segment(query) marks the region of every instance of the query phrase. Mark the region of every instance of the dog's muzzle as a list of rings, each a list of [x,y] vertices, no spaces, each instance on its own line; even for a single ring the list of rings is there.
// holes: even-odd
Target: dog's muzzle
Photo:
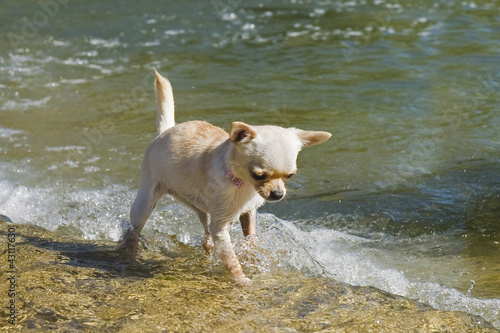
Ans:
[[[278,201],[282,199],[285,195],[284,191],[280,190],[274,190],[272,191],[271,191],[267,199],[269,201]]]

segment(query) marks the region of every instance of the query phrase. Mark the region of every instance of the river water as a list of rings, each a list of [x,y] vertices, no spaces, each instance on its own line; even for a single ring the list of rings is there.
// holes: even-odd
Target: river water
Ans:
[[[42,2],[3,0],[0,15],[0,213],[19,223],[32,223],[63,234],[79,235],[89,239],[118,239],[128,219],[128,211],[136,190],[143,151],[156,134],[153,67],[169,78],[174,88],[177,122],[201,118],[228,130],[232,121],[244,121],[253,124],[271,124],[332,132],[333,136],[326,144],[304,150],[298,160],[299,172],[289,183],[287,200],[262,207],[259,216],[259,251],[245,262],[247,270],[259,273],[273,271],[275,265],[315,277],[328,276],[353,285],[371,286],[446,310],[458,310],[480,315],[500,327],[500,0],[459,1],[313,0],[248,1],[232,0],[194,1],[98,1],[54,0]],[[162,240],[162,235],[173,235],[188,246],[199,247],[203,230],[193,213],[168,197],[158,207],[143,231],[146,238]],[[237,225],[234,229],[234,241],[243,245]]]

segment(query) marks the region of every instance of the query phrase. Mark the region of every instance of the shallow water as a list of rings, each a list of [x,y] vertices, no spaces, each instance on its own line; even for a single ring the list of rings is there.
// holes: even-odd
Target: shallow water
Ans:
[[[280,267],[318,278],[327,276],[355,285],[375,287],[446,310],[459,310],[480,315],[500,327],[500,127],[500,80],[500,1],[425,2],[349,1],[198,1],[148,4],[129,1],[58,1],[48,7],[6,0],[1,9],[2,35],[0,50],[0,213],[19,223],[33,223],[61,233],[93,239],[119,239],[137,186],[142,152],[155,135],[155,118],[152,68],[156,68],[171,79],[176,100],[177,122],[201,118],[227,129],[234,120],[257,124],[272,124],[330,131],[334,136],[326,144],[305,150],[299,157],[299,172],[290,183],[287,200],[261,208],[257,257],[246,260],[247,270],[257,273],[271,269],[277,259]],[[144,232],[160,253],[164,235],[172,235],[190,247],[199,246],[202,230],[193,213],[167,197],[148,223]],[[240,230],[234,229],[235,241],[241,242]]]
[[[174,236],[162,235],[161,251],[153,250],[155,241],[148,241],[148,247],[141,249],[138,260],[132,264],[126,262],[113,241],[91,241],[65,235],[58,235],[36,226],[0,222],[0,235],[15,234],[16,255],[14,264],[20,274],[7,274],[10,283],[15,279],[15,288],[5,284],[0,285],[0,301],[9,303],[8,290],[16,290],[16,323],[3,326],[10,332],[38,332],[42,330],[100,332],[245,332],[437,332],[451,332],[488,333],[497,331],[480,317],[461,312],[440,311],[370,287],[356,287],[325,277],[307,277],[300,273],[277,268],[270,272],[253,274],[253,283],[243,289],[235,286],[226,270],[211,256],[207,256],[201,247],[190,247],[176,240]],[[13,310],[3,307],[0,311],[2,318],[11,318]],[[256,254],[244,246],[237,249],[240,256]],[[13,243],[7,237],[0,237],[1,248]],[[1,261],[2,272],[10,270],[6,261]]]

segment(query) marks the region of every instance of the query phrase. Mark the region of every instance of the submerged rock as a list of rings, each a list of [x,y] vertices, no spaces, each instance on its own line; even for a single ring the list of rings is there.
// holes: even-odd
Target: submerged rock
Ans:
[[[328,278],[311,278],[291,272],[254,274],[252,286],[240,289],[234,285],[221,265],[215,264],[201,250],[180,244],[174,239],[164,239],[171,244],[160,252],[143,249],[137,263],[129,265],[115,248],[115,243],[104,241],[88,241],[68,236],[60,236],[39,227],[0,222],[0,240],[3,258],[0,267],[3,273],[0,294],[2,321],[0,329],[12,332],[38,332],[42,330],[68,331],[159,332],[497,332],[494,328],[479,317],[464,313],[440,311],[369,287],[353,287]],[[9,307],[13,299],[14,315]],[[9,282],[13,276],[14,284]]]

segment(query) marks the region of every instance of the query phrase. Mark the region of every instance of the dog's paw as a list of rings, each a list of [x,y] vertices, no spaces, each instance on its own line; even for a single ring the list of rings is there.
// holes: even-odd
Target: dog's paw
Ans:
[[[209,235],[205,237],[202,243],[202,245],[206,252],[210,253],[213,247],[214,247],[214,243],[210,235]]]
[[[251,279],[250,279],[246,277],[243,277],[235,279],[235,282],[238,287],[246,287],[250,285],[251,285],[252,282]]]
[[[137,234],[131,230],[128,230],[124,235],[123,239],[119,242],[118,247],[118,251],[122,252],[123,255],[127,260],[132,262],[136,260],[138,251],[139,238]]]

